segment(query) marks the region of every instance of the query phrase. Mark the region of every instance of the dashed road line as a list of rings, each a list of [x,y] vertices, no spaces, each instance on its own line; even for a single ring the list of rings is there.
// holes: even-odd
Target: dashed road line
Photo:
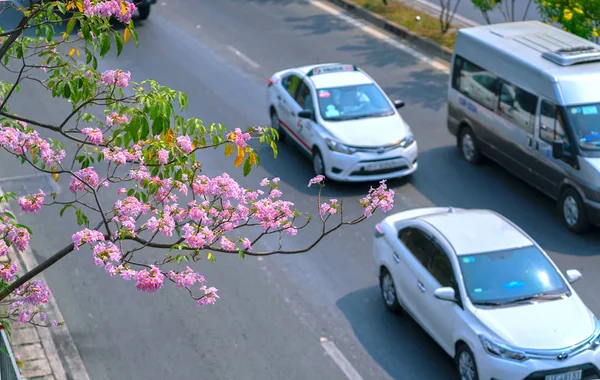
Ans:
[[[229,50],[246,63],[251,66],[255,69],[259,68],[260,66],[258,63],[251,59],[247,56],[234,47],[229,45],[227,47],[228,51]]]
[[[346,376],[350,380],[364,380],[361,376],[335,344],[335,343],[324,338],[321,339],[321,344],[327,354],[342,371]]]

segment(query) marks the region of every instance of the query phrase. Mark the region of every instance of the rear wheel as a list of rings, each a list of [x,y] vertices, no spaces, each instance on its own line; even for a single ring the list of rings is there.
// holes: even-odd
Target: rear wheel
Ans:
[[[401,307],[398,301],[395,286],[391,275],[387,269],[383,268],[380,277],[380,286],[382,297],[387,308],[392,312],[397,313],[401,311]]]
[[[277,114],[275,110],[271,110],[271,127],[276,129],[278,131],[279,137],[279,141],[284,142],[286,138],[286,133],[283,129],[280,122]]]
[[[586,214],[585,205],[577,191],[570,187],[564,190],[558,202],[559,213],[564,223],[570,231],[578,234],[586,232],[590,229],[590,224]]]
[[[480,151],[477,142],[473,133],[471,129],[466,127],[461,130],[458,141],[459,143],[459,147],[464,158],[468,162],[472,164],[477,164],[480,160]]]
[[[147,19],[149,17],[150,11],[150,5],[148,4],[142,4],[144,5],[139,5],[137,9],[138,9],[140,19],[143,20]]]

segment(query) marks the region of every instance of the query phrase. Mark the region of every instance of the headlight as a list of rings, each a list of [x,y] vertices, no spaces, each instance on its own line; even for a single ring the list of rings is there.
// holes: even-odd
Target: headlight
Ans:
[[[520,350],[501,343],[493,340],[482,335],[479,335],[479,338],[484,348],[487,353],[501,358],[506,359],[522,362],[528,359],[525,353]]]
[[[600,322],[596,316],[594,316],[595,326],[595,330],[592,339],[590,340],[589,347],[590,349],[595,350],[599,348],[600,346]]]
[[[349,147],[339,142],[329,138],[325,139],[327,145],[330,150],[341,153],[346,154],[353,154],[357,151],[355,150],[357,149]]]
[[[410,146],[415,140],[415,138],[410,127],[407,126],[407,136],[401,141],[400,146],[404,148]]]

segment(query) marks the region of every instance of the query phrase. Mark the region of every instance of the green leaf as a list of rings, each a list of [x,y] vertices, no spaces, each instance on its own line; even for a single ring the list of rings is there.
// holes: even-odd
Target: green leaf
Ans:
[[[98,64],[96,56],[94,54],[92,61],[92,68],[95,70],[97,70]]]
[[[67,83],[63,88],[63,94],[62,94],[64,98],[69,99],[71,95],[70,83]]]
[[[274,158],[277,158],[278,154],[278,151],[276,143],[273,140],[269,143],[272,149],[274,154]]]
[[[87,217],[82,210],[78,209],[76,209],[76,211],[77,221],[78,225],[85,225],[87,229],[88,227],[89,229],[89,221]]]
[[[145,116],[141,118],[140,123],[141,121],[140,139],[146,139],[150,132],[149,125],[147,118]]]
[[[128,196],[130,196],[134,194],[135,190],[136,189],[130,189],[127,193]]]
[[[243,171],[243,175],[246,176],[250,173],[251,169],[251,166],[249,158],[246,158],[244,164]]]
[[[163,130],[163,118],[161,117],[157,117],[154,121],[152,125],[152,131],[153,135],[159,135]]]
[[[117,56],[121,56],[120,55],[123,49],[123,41],[120,35],[120,33],[116,32],[114,35],[114,37],[117,49]]]
[[[207,259],[214,263],[216,260],[213,254],[209,252],[207,256]]]
[[[17,223],[13,225],[18,228],[23,228],[27,230],[31,235],[32,231],[32,230],[28,227],[22,224],[19,224]]]
[[[100,40],[100,57],[103,58],[110,49],[111,47],[110,37],[106,34],[102,34]]]
[[[67,24],[65,32],[67,34],[71,34],[71,33],[76,25],[77,21],[77,19],[75,18],[71,18]]]
[[[70,207],[75,207],[71,204],[67,204],[61,209],[60,213],[60,217],[62,217],[66,209]]]

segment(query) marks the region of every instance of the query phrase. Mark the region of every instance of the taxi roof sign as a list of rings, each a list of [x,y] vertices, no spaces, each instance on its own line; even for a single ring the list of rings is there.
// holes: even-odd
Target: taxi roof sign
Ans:
[[[308,72],[307,76],[313,76],[315,75],[331,73],[347,71],[360,71],[355,65],[343,64],[331,64],[333,65],[328,65],[316,67],[312,69]]]

